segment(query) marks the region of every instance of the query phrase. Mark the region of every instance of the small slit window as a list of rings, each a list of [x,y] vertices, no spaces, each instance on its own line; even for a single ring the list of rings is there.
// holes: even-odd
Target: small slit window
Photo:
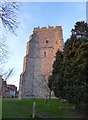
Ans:
[[[46,41],[47,45],[49,42],[47,38]]]
[[[48,40],[46,40],[47,45],[48,44]]]
[[[44,52],[44,57],[46,57],[46,52]]]

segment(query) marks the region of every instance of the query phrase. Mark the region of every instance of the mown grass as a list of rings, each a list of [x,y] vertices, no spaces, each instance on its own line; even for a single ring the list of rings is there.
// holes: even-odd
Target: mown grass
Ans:
[[[40,100],[37,100],[36,103],[36,108],[40,111],[47,114],[49,117],[54,118],[80,118],[80,115],[79,115],[75,112],[74,105],[70,104],[66,102],[64,102],[64,103],[57,99],[52,99],[54,100],[48,101],[45,105],[43,101],[40,102]]]
[[[48,103],[44,103],[44,99],[27,99],[23,100],[13,99],[3,99],[2,102],[2,117],[5,118],[31,118],[32,116],[32,108],[34,100],[36,103],[36,116],[41,117],[41,116],[43,117],[58,118],[78,118],[81,116],[77,114],[74,109],[74,105],[70,104],[66,102],[67,103],[62,103],[60,100],[56,99],[51,99],[53,100],[46,102]]]
[[[30,108],[32,104],[33,103],[26,101],[28,100],[24,100],[12,99],[3,99],[2,102],[2,118],[27,118],[31,117],[32,111],[31,113]]]

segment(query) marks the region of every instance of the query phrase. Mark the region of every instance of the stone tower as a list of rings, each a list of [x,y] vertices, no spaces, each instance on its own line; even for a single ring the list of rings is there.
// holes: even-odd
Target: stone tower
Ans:
[[[20,76],[20,81],[19,94],[19,98],[45,98],[46,95],[49,95],[49,89],[47,85],[49,75],[51,74],[52,70],[52,65],[55,59],[55,55],[58,49],[61,51],[63,50],[63,39],[62,30],[61,26],[56,26],[55,28],[51,26],[50,25],[47,29],[46,27],[38,28],[40,27],[34,28],[33,34],[30,37],[28,42],[27,43],[26,52],[26,56],[24,57],[23,70],[22,74]]]

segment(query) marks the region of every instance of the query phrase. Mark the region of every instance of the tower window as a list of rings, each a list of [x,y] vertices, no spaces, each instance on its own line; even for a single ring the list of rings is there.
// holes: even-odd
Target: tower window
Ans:
[[[48,39],[46,39],[46,43],[49,43]]]
[[[48,40],[46,40],[46,43],[48,43]]]
[[[44,52],[44,57],[46,57],[46,52]]]

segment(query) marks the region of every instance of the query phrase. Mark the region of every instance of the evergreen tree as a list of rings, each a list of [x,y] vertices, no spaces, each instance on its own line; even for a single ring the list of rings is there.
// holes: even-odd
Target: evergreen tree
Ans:
[[[67,40],[64,46],[64,50],[65,51],[61,52],[58,51],[56,55],[56,59],[53,65],[53,69],[51,77],[49,79],[49,87],[51,87],[55,94],[58,98],[63,98],[67,100],[69,102],[78,105],[82,104],[87,105],[88,105],[88,96],[87,92],[88,88],[88,25],[84,21],[80,21],[75,24],[74,29],[72,29],[72,33],[71,37]]]

